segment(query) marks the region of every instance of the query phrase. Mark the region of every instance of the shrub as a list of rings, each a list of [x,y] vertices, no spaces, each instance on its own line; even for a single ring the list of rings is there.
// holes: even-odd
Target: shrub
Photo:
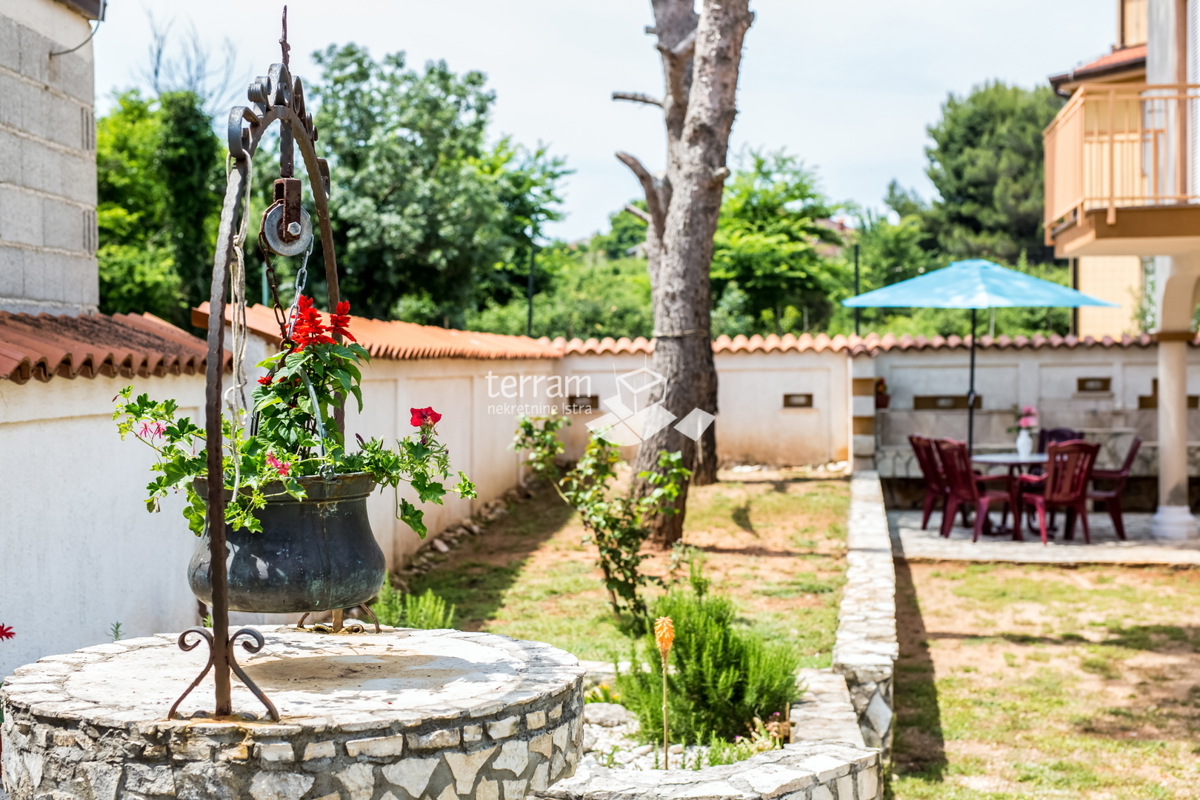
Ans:
[[[703,595],[676,589],[655,601],[653,614],[673,619],[676,635],[670,657],[668,701],[673,741],[689,744],[709,744],[714,736],[726,741],[753,734],[756,719],[768,719],[774,712],[781,712],[801,694],[796,679],[800,655],[787,643],[769,642],[753,632],[735,630],[735,610],[729,597],[718,595]],[[638,716],[645,741],[654,741],[662,738],[662,667],[653,635],[642,639],[642,659],[634,652],[632,672],[619,675],[617,684],[624,704]]]
[[[389,626],[425,629],[444,629],[453,628],[456,614],[456,606],[448,603],[428,589],[421,595],[404,594],[395,590],[386,579],[372,608],[381,623]]]

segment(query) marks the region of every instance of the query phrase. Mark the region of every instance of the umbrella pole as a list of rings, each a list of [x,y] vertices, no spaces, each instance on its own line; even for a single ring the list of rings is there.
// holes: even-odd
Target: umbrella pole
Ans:
[[[970,370],[968,400],[968,453],[973,455],[973,428],[975,399],[976,395],[975,390],[976,337],[977,310],[973,308],[971,312],[971,336],[970,359]]]

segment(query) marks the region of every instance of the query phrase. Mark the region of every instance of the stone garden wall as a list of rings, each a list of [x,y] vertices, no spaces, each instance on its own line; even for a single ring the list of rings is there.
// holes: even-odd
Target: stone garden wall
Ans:
[[[845,676],[866,746],[881,748],[885,759],[890,757],[894,716],[893,683],[894,663],[899,653],[896,628],[895,576],[889,532],[879,477],[875,471],[855,472],[851,483],[851,506],[848,535],[847,574],[839,616],[839,623],[833,655],[833,669]]]

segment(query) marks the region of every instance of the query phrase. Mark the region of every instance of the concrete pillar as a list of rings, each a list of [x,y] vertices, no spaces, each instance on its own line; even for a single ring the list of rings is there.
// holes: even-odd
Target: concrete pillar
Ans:
[[[1158,341],[1158,383],[1159,505],[1152,523],[1152,531],[1155,538],[1175,539],[1192,538],[1197,535],[1197,524],[1190,511],[1188,500],[1188,487],[1186,341],[1176,339]]]
[[[876,451],[876,427],[875,386],[876,374],[874,358],[864,354],[856,357],[850,356],[851,370],[851,467],[854,472],[876,469],[875,457]]]
[[[1188,497],[1187,348],[1194,335],[1190,330],[1192,314],[1195,308],[1195,291],[1200,270],[1200,253],[1188,253],[1180,256],[1156,258],[1156,308],[1158,328],[1158,393],[1157,397],[1158,443],[1159,505],[1152,522],[1152,533],[1156,538],[1171,539],[1196,538],[1197,523],[1190,511]]]

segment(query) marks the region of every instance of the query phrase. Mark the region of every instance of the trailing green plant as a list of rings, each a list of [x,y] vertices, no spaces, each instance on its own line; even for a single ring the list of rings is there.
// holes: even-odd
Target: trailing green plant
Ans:
[[[226,505],[225,520],[233,528],[261,532],[261,523],[254,514],[273,496],[306,497],[299,477],[367,472],[381,487],[397,487],[402,481],[412,486],[421,502],[441,503],[449,490],[465,498],[475,497],[474,485],[459,471],[457,484],[448,489],[444,482],[452,476],[448,450],[437,438],[436,425],[442,416],[431,408],[412,409],[411,423],[418,431],[389,447],[380,439],[358,439],[359,450],[348,452],[334,415],[345,399],[352,396],[362,411],[361,367],[370,357],[349,331],[349,304],[340,302],[326,325],[309,297],[300,296],[283,331],[283,349],[258,364],[267,371],[252,394],[256,424],[226,415],[222,417],[223,440],[228,447],[223,459],[223,484],[233,499]],[[203,533],[207,508],[193,481],[208,477],[205,430],[178,412],[176,400],[154,401],[144,394],[134,398],[132,385],[121,390],[114,416],[122,438],[131,434],[156,451],[157,459],[151,470],[159,474],[148,486],[147,510],[158,511],[160,500],[171,492],[186,491],[187,503],[183,512],[193,533]],[[423,511],[397,494],[396,516],[424,538]]]
[[[736,612],[729,597],[711,594],[702,596],[690,591],[673,589],[654,603],[653,614],[674,620],[675,636],[667,670],[668,700],[673,740],[687,744],[708,744],[715,738],[728,742],[753,734],[757,722],[787,708],[801,694],[795,678],[801,656],[788,642],[768,641],[754,632],[736,629]],[[649,743],[662,738],[663,664],[658,646],[652,634],[642,639],[640,651],[635,647],[629,672],[618,674],[617,685],[625,705],[639,717],[641,736]]]
[[[396,590],[389,581],[385,580],[374,603],[372,609],[381,624],[392,626],[425,629],[446,629],[453,628],[457,610],[455,605],[434,594],[430,588],[420,595],[405,594]]]
[[[641,574],[640,565],[648,557],[640,552],[650,533],[646,521],[655,513],[678,513],[672,506],[680,491],[680,486],[692,474],[682,464],[682,453],[659,451],[658,471],[639,473],[655,488],[640,499],[616,493],[610,485],[617,476],[616,467],[621,462],[616,448],[601,438],[591,438],[583,455],[573,468],[562,474],[556,460],[564,448],[554,433],[566,423],[558,417],[525,418],[519,421],[514,448],[528,451],[528,464],[534,473],[548,477],[560,496],[578,512],[587,533],[585,544],[595,544],[610,603],[615,613],[630,612],[639,620],[645,620],[648,613],[645,601],[638,593],[639,587],[662,582],[657,578]]]

